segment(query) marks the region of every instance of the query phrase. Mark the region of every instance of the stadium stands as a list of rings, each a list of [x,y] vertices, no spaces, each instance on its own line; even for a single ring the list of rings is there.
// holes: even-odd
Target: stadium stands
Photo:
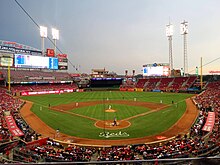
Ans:
[[[133,80],[127,79],[128,80],[124,81],[122,85],[120,85],[120,90],[123,91],[134,91],[135,86],[136,86],[135,82],[131,81]]]
[[[174,78],[161,78],[161,79],[158,84],[159,84],[156,88],[163,91],[168,91],[168,89],[171,83],[172,85]]]
[[[11,69],[10,71],[11,81],[14,82],[31,82],[35,81],[40,82],[44,82],[49,80],[50,81],[63,81],[72,80],[71,76],[66,72],[58,72],[47,70],[17,70]],[[2,70],[3,75],[6,79],[8,75],[8,71],[6,69],[2,69]]]
[[[147,82],[147,84],[146,82],[144,87],[145,91],[153,91],[151,90],[156,89],[157,86],[160,81],[160,78],[150,78]]]
[[[148,79],[139,79],[139,80],[136,85],[136,88],[144,88],[145,83],[149,82],[148,81]]]
[[[191,77],[175,77],[167,78],[169,77],[153,78],[143,79],[139,79],[136,85],[136,88],[142,88],[146,91],[160,90],[161,91],[169,91],[174,92],[185,91],[194,84],[197,78],[198,77],[193,76]]]
[[[179,136],[179,135],[175,138],[166,142],[155,144],[144,144],[124,146],[116,146],[104,148],[94,147],[85,147],[74,145],[64,146],[51,139],[47,139],[47,144],[33,145],[30,147],[26,147],[27,143],[24,143],[15,147],[13,143],[9,145],[15,148],[13,152],[14,156],[14,161],[33,162],[38,162],[42,161],[51,162],[70,162],[74,161],[78,162],[95,160],[100,161],[119,161],[140,160],[172,158],[185,158],[201,156],[219,155],[220,137],[220,129],[219,125],[220,117],[220,81],[216,82],[206,84],[206,90],[193,98],[194,101],[200,112],[198,117],[191,129],[190,135]],[[4,89],[0,89],[0,104],[1,126],[0,139],[2,142],[9,141],[14,141],[5,121],[4,116],[6,115],[5,111],[10,113],[16,121],[16,125],[21,129],[24,134],[25,135],[20,138],[26,142],[34,141],[38,139],[39,135],[34,132],[22,119],[19,114],[19,110],[23,103],[20,99],[12,97]],[[154,78],[156,79],[141,80],[141,86],[146,83],[146,89],[150,90],[159,88],[162,89],[172,86],[171,88],[177,90],[185,86],[189,87],[191,83],[195,81],[195,78],[187,78],[167,79],[163,80]],[[214,112],[215,115],[213,127],[210,129],[204,129],[207,121],[209,112]],[[44,89],[51,89],[53,85],[45,85]],[[9,151],[10,147],[7,146],[3,153],[5,154]],[[38,90],[38,87],[35,88],[31,86],[31,90]],[[23,90],[29,90],[25,86],[24,88],[18,87]],[[158,82],[162,83],[164,85],[158,85]],[[173,82],[173,86],[168,84]],[[64,84],[63,88],[67,86]]]
[[[71,83],[67,84],[44,84],[28,85],[15,85],[11,87],[12,94],[13,93],[17,92],[32,91],[44,91],[61,90],[70,89],[74,89],[74,91],[78,88],[76,84],[74,83],[70,84]]]
[[[185,82],[188,82],[186,81],[190,78],[186,77],[175,77],[173,82],[170,87],[170,89],[174,91],[178,91],[183,87]]]

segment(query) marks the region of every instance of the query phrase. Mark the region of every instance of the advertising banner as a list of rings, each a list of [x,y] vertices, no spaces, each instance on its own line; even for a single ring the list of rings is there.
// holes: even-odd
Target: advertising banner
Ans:
[[[211,132],[215,123],[215,113],[213,112],[208,112],[208,116],[205,124],[202,129],[204,131],[206,131]]]
[[[60,94],[66,92],[73,92],[76,90],[72,88],[68,88],[70,89],[57,90],[53,91],[39,91],[33,92],[29,91],[28,93],[28,91],[24,92],[21,92],[21,95],[24,96],[32,95],[47,94]]]
[[[67,54],[59,54],[57,55],[58,61],[58,69],[61,70],[67,70],[68,68],[68,61]]]
[[[47,51],[46,55],[47,54],[48,57],[54,57],[55,56],[55,52],[54,49],[47,49],[46,53]]]
[[[17,126],[12,116],[10,114],[9,116],[5,116],[5,121],[6,119],[7,126],[9,130],[12,134],[14,136],[23,136],[24,134]]]
[[[44,138],[30,142],[29,141],[26,145],[26,147],[39,146],[46,145],[47,143],[48,138],[46,138],[48,137]]]

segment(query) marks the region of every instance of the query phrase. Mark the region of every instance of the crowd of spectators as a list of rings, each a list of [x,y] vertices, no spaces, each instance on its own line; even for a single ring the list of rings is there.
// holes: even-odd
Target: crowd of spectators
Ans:
[[[0,122],[0,141],[6,141],[10,139],[11,137],[11,135],[8,129],[7,124],[4,117],[7,114],[16,115],[16,111],[17,113],[19,109],[22,104],[22,101],[20,99],[14,98],[10,95],[8,94],[6,90],[2,89],[0,89]]]
[[[71,77],[68,73],[64,71],[63,72],[59,72],[48,70],[41,70],[37,69],[27,70],[20,70],[16,68],[11,68],[10,73],[10,78],[12,82],[31,82],[35,81],[39,82],[52,81],[69,81],[73,79]],[[3,78],[7,78],[8,76],[8,70],[6,69],[2,69]]]
[[[17,92],[22,92],[39,91],[49,91],[60,90],[64,90],[73,89],[74,91],[78,88],[77,84],[73,83],[63,84],[58,83],[60,84],[53,83],[55,84],[43,84],[27,85],[15,85],[11,86],[11,91],[14,95]]]
[[[1,119],[0,126],[1,131],[0,134],[1,139],[5,141],[8,141],[13,139],[13,137],[8,128],[5,118],[5,116],[11,115],[16,123],[16,124],[20,130],[24,133],[24,136],[20,137],[24,140],[28,142],[38,138],[38,134],[36,134],[22,118],[20,115],[19,111],[22,106],[23,106],[24,102],[18,98],[14,97],[8,93],[5,89],[0,89],[0,115]]]

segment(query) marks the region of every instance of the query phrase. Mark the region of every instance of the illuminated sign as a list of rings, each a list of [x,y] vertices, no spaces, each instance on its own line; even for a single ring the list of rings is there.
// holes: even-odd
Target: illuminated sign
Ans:
[[[220,71],[209,71],[209,73],[214,74],[220,74]]]
[[[36,50],[31,50],[16,48],[18,47],[6,46],[0,45],[0,50],[9,52],[20,53],[25,53],[30,54],[35,53],[40,54],[43,52]]]
[[[58,66],[59,70],[67,70],[68,68],[68,63],[67,54],[59,54],[57,55],[58,61]]]
[[[48,57],[54,57],[55,56],[55,52],[54,49],[47,49],[46,53],[47,51],[46,55],[47,54]]]
[[[14,66],[20,68],[37,68],[54,69],[58,69],[58,59],[56,58],[48,57],[36,56],[20,54],[15,54],[14,61]]]
[[[32,95],[45,94],[58,94],[66,92],[74,92],[74,89],[70,88],[72,89],[57,90],[53,91],[42,91],[28,92],[21,92],[21,95],[24,96]]]
[[[169,64],[167,63],[155,63],[153,64],[149,64],[143,65],[143,76],[169,76]]]
[[[13,66],[13,54],[7,53],[0,53],[0,66]]]

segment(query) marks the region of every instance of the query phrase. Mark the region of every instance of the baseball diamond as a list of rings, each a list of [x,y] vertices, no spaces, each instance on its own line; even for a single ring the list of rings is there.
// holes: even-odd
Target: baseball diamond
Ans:
[[[159,142],[163,136],[162,140],[169,139],[174,137],[179,134],[186,134],[195,120],[198,114],[195,106],[189,97],[193,95],[181,94],[149,93],[151,94],[145,93],[144,98],[142,93],[134,92],[134,93],[138,99],[135,101],[129,97],[123,100],[115,100],[122,94],[131,96],[131,93],[127,92],[112,92],[115,96],[111,99],[107,101],[105,99],[79,102],[76,107],[76,101],[61,101],[69,98],[76,97],[76,95],[81,96],[81,93],[63,94],[60,97],[55,95],[23,97],[28,100],[21,110],[21,115],[32,128],[44,136],[54,138],[56,133],[57,123],[65,125],[64,121],[60,122],[59,116],[63,115],[68,117],[60,120],[73,120],[79,118],[81,120],[87,120],[83,123],[76,123],[77,127],[83,130],[84,134],[77,134],[77,130],[74,128],[71,129],[76,131],[72,134],[64,131],[64,128],[60,129],[60,136],[54,139],[65,142],[71,140],[72,143],[76,144],[97,146],[110,145],[119,145]],[[152,120],[155,114],[159,116],[168,115],[166,121],[168,120],[173,120],[172,117],[169,119],[169,115],[173,113],[176,118],[171,126],[168,122],[168,126],[161,130],[156,131],[156,125],[166,124],[160,121],[156,123],[149,125],[151,127],[155,126],[155,128],[148,128],[147,123],[142,120]],[[48,107],[41,102],[41,106],[43,106],[43,110],[39,111],[39,98],[44,99],[44,97],[56,97],[56,103],[51,102],[51,106]],[[87,97],[106,94],[108,92],[88,92],[82,94]],[[54,118],[55,124],[44,120],[46,119],[40,115],[42,113],[48,114],[50,118]],[[175,100],[176,104],[169,104],[170,100],[175,98],[179,98]],[[97,136],[91,136],[89,129],[97,130],[93,132]],[[181,114],[182,103],[186,103],[186,107]],[[107,138],[103,138],[100,134],[108,133]],[[113,125],[115,115],[117,118],[117,124]],[[141,109],[138,113],[134,113],[135,108]],[[151,101],[142,101],[150,96]],[[154,100],[159,100],[164,99],[163,104]],[[97,111],[100,111],[99,115],[92,115],[93,113],[97,113]],[[146,124],[145,129],[141,129],[143,124]],[[71,126],[64,126],[65,130]],[[125,109],[129,108],[134,109],[129,111]],[[141,135],[140,132],[145,132],[149,132]],[[91,114],[85,113],[92,110]],[[83,126],[84,123],[91,126]],[[122,113],[133,113],[130,115]],[[132,130],[132,126],[134,126],[135,130]],[[60,105],[58,102],[64,103]],[[82,124],[82,128],[80,128],[80,124]],[[158,98],[160,94],[161,98]],[[184,100],[179,100],[184,98]]]

